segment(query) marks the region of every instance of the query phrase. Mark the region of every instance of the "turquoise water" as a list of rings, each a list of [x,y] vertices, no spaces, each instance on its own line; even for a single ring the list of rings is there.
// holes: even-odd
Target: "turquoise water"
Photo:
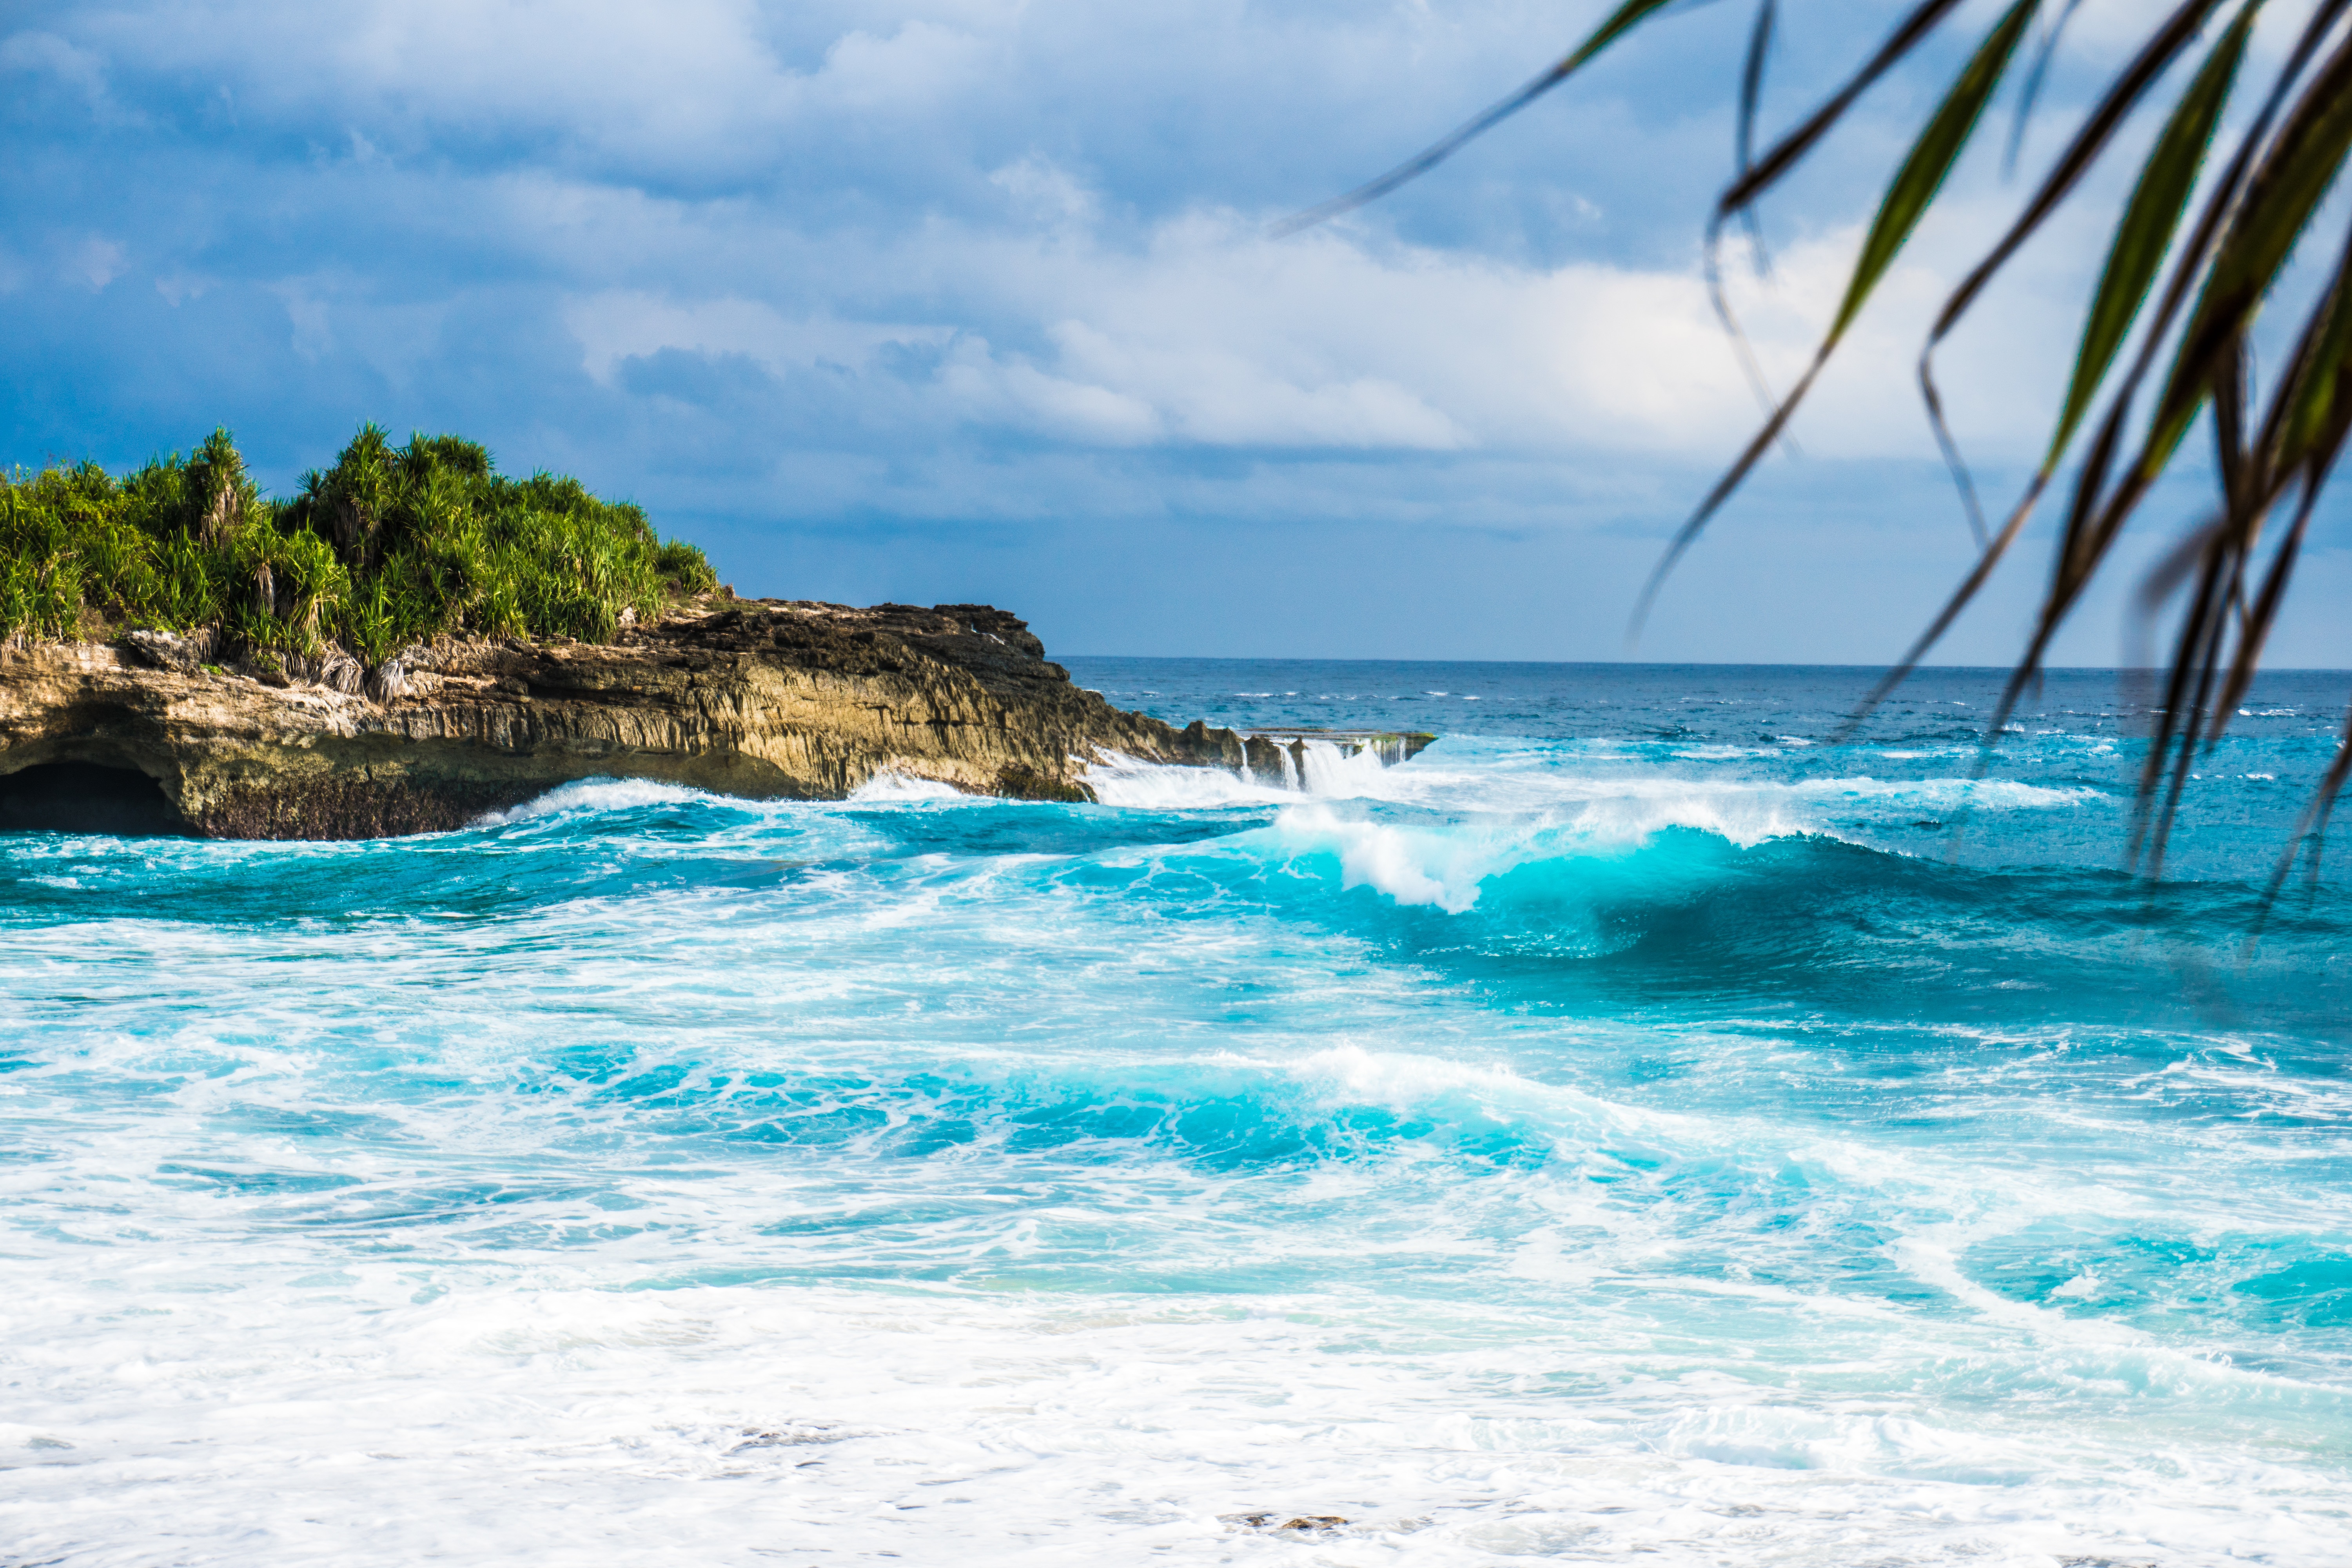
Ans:
[[[23,1564],[837,1562],[1475,1563],[1622,1558],[1696,1564],[2337,1563],[2352,1532],[2352,898],[2332,873],[2290,895],[2250,948],[2253,899],[2343,721],[2346,677],[2274,676],[2200,773],[2162,887],[2117,873],[2141,710],[2111,675],[2053,676],[1971,787],[1990,673],[1929,674],[1853,745],[1827,743],[1865,675],[1843,670],[1074,660],[1080,682],[1178,721],[1429,728],[1445,738],[1402,767],[1325,759],[1305,794],[1112,762],[1087,807],[968,800],[889,780],[843,805],[744,804],[638,783],[582,784],[459,834],[350,846],[2,837],[0,1563]]]

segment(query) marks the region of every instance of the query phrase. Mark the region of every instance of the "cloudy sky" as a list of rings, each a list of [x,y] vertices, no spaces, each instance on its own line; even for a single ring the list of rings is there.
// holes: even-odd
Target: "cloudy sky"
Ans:
[[[1701,215],[1731,163],[1730,99],[1748,13],[1720,4],[1667,18],[1438,172],[1372,210],[1286,240],[1266,225],[1377,172],[1524,79],[1590,27],[1598,1],[1081,0],[676,0],[639,5],[469,0],[19,4],[0,23],[0,125],[11,174],[0,196],[0,460],[136,462],[226,424],[273,489],[327,461],[360,422],[478,437],[509,471],[569,470],[705,546],[740,593],[859,602],[989,600],[1017,610],[1060,652],[1596,659],[1625,657],[1625,615],[1664,539],[1750,430],[1758,411],[1699,284]],[[1639,650],[1651,659],[1881,661],[1897,652],[1969,560],[1969,535],[1909,384],[1923,321],[2020,195],[1987,138],[1800,425],[1797,455],[1775,458],[1677,575]],[[2010,492],[2048,426],[2102,237],[2095,202],[2054,229],[1946,360],[1958,426],[1997,496]],[[1874,96],[1853,130],[1770,210],[1771,281],[1738,285],[1764,363],[1785,384],[1829,314],[1877,184],[1958,55],[1948,49]],[[1893,20],[1887,0],[1790,5],[1766,113],[1786,124]],[[2328,520],[2281,662],[2352,666],[2352,633],[2323,606],[2352,588],[2352,536]],[[2089,0],[2049,91],[2053,130],[2126,46],[2137,0]],[[1947,647],[1953,662],[2006,662],[2042,564],[2037,550]],[[2119,594],[2086,614],[2063,660],[2116,662]],[[2151,516],[2149,547],[2194,514],[2200,491],[2183,482]]]

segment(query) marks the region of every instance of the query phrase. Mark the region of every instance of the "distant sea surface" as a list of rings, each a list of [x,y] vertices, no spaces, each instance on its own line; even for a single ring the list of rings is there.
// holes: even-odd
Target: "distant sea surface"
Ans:
[[[887,779],[841,805],[751,804],[635,782],[582,783],[457,834],[334,846],[0,837],[0,1565],[52,1565],[1131,1563],[2336,1564],[2352,1546],[2352,882],[2296,877],[2252,942],[2258,896],[2340,731],[2352,675],[2271,675],[2197,770],[2160,885],[2120,871],[2148,698],[2103,672],[2050,676],[1972,783],[1998,671],[1927,672],[1850,743],[1832,743],[1867,670],[1072,658],[1080,683],[1177,722],[1432,730],[1443,739],[1402,766],[1323,755],[1299,794],[1213,773],[1105,763],[1098,805],[1008,804]]]

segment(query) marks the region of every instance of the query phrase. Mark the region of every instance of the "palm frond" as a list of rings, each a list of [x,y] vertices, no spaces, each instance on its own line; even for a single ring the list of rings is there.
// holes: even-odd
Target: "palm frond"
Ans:
[[[1286,237],[1368,205],[1440,164],[1468,143],[1550,91],[1618,40],[1670,4],[1672,0],[1627,0],[1578,47],[1517,89],[1421,152],[1377,177],[1338,196],[1291,216],[1272,226],[1275,237]]]
[[[1982,546],[1979,562],[1903,657],[1874,687],[1840,732],[1848,736],[1905,680],[1969,605],[2018,536],[2053,476],[2152,287],[2188,203],[2262,0],[2251,0],[2216,47],[2171,113],[2143,168],[2113,240],[2086,322],[2066,401],[2045,458],[1998,535]],[[2132,109],[2218,7],[2218,0],[2191,0],[2179,6],[2112,85],[2010,230],[1950,296],[1932,328],[1918,367],[1922,396],[1940,447],[1973,508],[1974,490],[1946,422],[1933,369],[1934,351],[1982,294],[1982,290],[2072,193],[2107,147]]]
[[[1630,634],[1637,637],[1657,594],[1676,563],[1783,431],[1934,199],[1997,89],[2042,0],[2016,0],[1971,56],[1899,167],[1878,207],[1834,318],[1806,372],[1750,444],[1677,531],[1642,590],[1631,618]],[[1918,42],[1910,33],[1934,7],[1930,0],[1879,56],[1889,64]],[[1860,89],[1853,84],[1814,118],[1825,130]],[[1735,183],[1732,192],[1760,189],[1761,169]],[[1718,218],[1738,209],[1729,192],[1717,208]],[[1801,149],[1781,164],[1776,179],[1792,166]],[[1885,69],[1876,59],[1869,69]]]

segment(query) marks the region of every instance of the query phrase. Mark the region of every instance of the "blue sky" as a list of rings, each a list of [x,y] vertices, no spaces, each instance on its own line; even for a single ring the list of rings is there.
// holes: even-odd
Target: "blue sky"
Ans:
[[[272,488],[330,458],[360,421],[478,437],[509,470],[569,470],[700,542],[740,592],[856,602],[989,600],[1018,611],[1060,652],[1586,659],[1624,657],[1624,616],[1664,539],[1750,429],[1757,411],[1697,282],[1702,212],[1730,165],[1729,100],[1748,13],[1722,4],[1662,21],[1582,79],[1377,209],[1284,241],[1267,221],[1355,184],[1517,84],[1590,26],[1598,4],[899,3],[564,5],[434,0],[326,5],[245,3],[14,5],[0,41],[9,180],[0,197],[1,460],[134,462],[227,424]],[[1895,654],[1968,562],[1969,538],[1909,384],[1923,321],[2018,196],[1990,148],[1963,171],[1799,428],[1800,458],[1774,459],[1670,586],[1639,652],[1651,659],[1879,661]],[[2055,228],[1945,362],[1961,436],[2001,495],[2042,439],[2068,361],[2070,323],[2103,247],[2096,201]],[[1955,54],[1875,94],[1852,132],[1770,211],[1774,281],[1740,288],[1764,359],[1785,384],[1828,315],[1875,187]],[[1785,124],[1893,19],[1894,5],[1792,5],[1767,117]],[[2329,517],[2275,652],[2280,662],[2352,666],[2352,635],[2325,608],[2352,585],[2343,526]],[[2055,123],[2126,44],[2132,0],[2088,0],[2051,91]],[[2006,662],[2042,564],[2032,552],[1947,647],[1953,661]],[[2061,661],[2111,664],[2120,650],[2119,591],[2086,611]],[[2194,512],[2196,486],[2178,485],[2150,517],[2149,550]]]

